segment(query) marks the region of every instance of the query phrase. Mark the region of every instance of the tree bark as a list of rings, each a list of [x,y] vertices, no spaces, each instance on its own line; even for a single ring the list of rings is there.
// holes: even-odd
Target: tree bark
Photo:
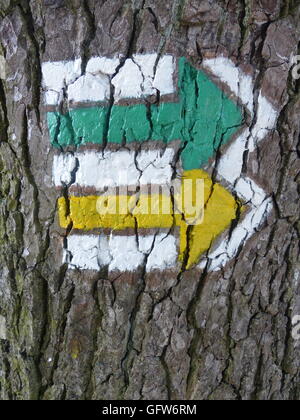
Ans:
[[[292,338],[292,317],[300,314],[299,213],[299,122],[300,102],[299,83],[291,77],[290,57],[299,53],[300,9],[296,2],[277,0],[164,0],[42,0],[3,0],[0,7],[0,53],[6,60],[5,76],[0,82],[0,138],[1,195],[0,204],[0,399],[5,400],[175,399],[206,400],[298,400],[300,396],[300,344]],[[196,64],[209,55],[226,55],[253,75],[255,94],[264,87],[279,113],[277,125],[248,157],[246,173],[259,179],[273,201],[273,210],[264,224],[244,245],[237,256],[218,273],[192,269],[166,276],[147,273],[143,267],[130,275],[72,270],[62,263],[61,234],[57,218],[57,199],[60,195],[51,184],[51,171],[54,152],[50,146],[42,88],[42,62],[83,58],[85,63],[92,56],[130,55],[154,51],[187,58]]]

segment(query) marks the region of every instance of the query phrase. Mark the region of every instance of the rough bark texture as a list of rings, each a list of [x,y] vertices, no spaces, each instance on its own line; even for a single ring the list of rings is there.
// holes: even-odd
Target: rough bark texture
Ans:
[[[234,399],[300,399],[300,345],[291,336],[293,315],[300,314],[299,213],[299,123],[300,103],[299,84],[291,78],[290,57],[298,52],[300,11],[296,1],[270,0],[39,0],[2,0],[0,7],[0,52],[6,56],[8,77],[0,82],[0,164],[1,168],[0,271],[0,399]],[[57,228],[56,211],[57,191],[50,187],[53,152],[50,148],[41,91],[41,63],[45,61],[121,53],[127,56],[146,51],[171,52],[198,62],[207,54],[224,53],[255,73],[256,89],[266,88],[280,112],[277,127],[259,147],[246,171],[262,181],[267,191],[273,195],[274,210],[263,227],[243,248],[237,258],[217,274],[191,270],[167,279],[145,274],[143,270],[132,275],[113,277],[108,273],[87,273],[69,270],[61,264],[60,233]]]

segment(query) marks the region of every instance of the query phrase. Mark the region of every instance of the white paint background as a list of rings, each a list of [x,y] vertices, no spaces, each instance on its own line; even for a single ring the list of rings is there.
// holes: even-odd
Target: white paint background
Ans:
[[[64,96],[64,90],[67,95],[69,104],[81,102],[101,102],[109,100],[111,95],[111,83],[115,88],[114,99],[117,104],[121,99],[140,98],[155,94],[159,91],[161,96],[174,93],[176,89],[174,82],[174,74],[176,70],[176,61],[172,56],[168,55],[163,56],[158,60],[158,54],[147,54],[145,55],[135,55],[131,58],[127,59],[116,75],[114,75],[121,62],[119,58],[93,57],[88,61],[85,74],[81,71],[82,59],[77,59],[73,61],[57,62],[47,62],[42,64],[43,82],[43,86],[45,93],[45,101],[47,105],[59,105]]]
[[[250,153],[254,151],[258,143],[264,139],[268,132],[275,128],[278,114],[271,103],[260,92],[257,103],[256,112],[256,122],[251,129],[247,128],[229,147],[225,154],[221,158],[217,170],[218,176],[220,181],[225,180],[232,185],[232,191],[235,191],[239,197],[249,205],[251,209],[241,222],[235,228],[230,238],[224,239],[213,251],[209,252],[208,256],[200,262],[199,267],[203,269],[205,266],[210,271],[218,271],[237,255],[241,247],[257,230],[273,208],[272,199],[268,197],[264,191],[254,181],[249,178],[241,176],[243,165],[243,158],[246,151]],[[223,82],[227,84],[231,90],[242,102],[248,109],[251,115],[254,116],[254,87],[252,78],[248,75],[244,74],[231,60],[222,57],[212,59],[204,60],[203,65]]]
[[[135,236],[118,236],[112,234],[110,237],[90,235],[72,235],[68,237],[67,251],[65,255],[65,262],[69,262],[69,267],[72,269],[98,270],[107,265],[110,271],[131,272],[144,265],[147,257],[146,271],[158,270],[162,271],[176,266],[178,256],[177,241],[173,235],[159,234],[157,236],[151,235],[143,236],[139,236],[139,244]]]
[[[251,206],[251,210],[233,232],[231,239],[227,238],[200,263],[198,267],[215,271],[225,266],[228,261],[235,257],[239,249],[256,231],[272,209],[272,201],[253,180],[241,177],[243,158],[245,151],[253,152],[270,130],[274,129],[278,114],[270,102],[260,93],[256,105],[254,98],[254,88],[252,78],[244,73],[231,61],[223,56],[218,58],[204,60],[203,65],[229,87],[248,109],[252,117],[256,106],[256,122],[253,127],[246,129],[229,147],[226,153],[222,157],[217,168],[220,181],[225,180],[232,185],[232,189]],[[48,105],[56,105],[62,100],[64,88],[68,95],[69,102],[104,101],[110,97],[110,77],[115,88],[115,102],[125,98],[139,98],[155,93],[158,89],[163,96],[175,92],[174,82],[175,60],[170,56],[165,56],[160,59],[154,76],[154,68],[157,58],[157,54],[135,55],[127,60],[116,76],[112,78],[120,62],[119,58],[111,59],[93,57],[88,63],[85,75],[81,75],[81,59],[70,62],[43,63],[43,81],[45,92],[45,100]],[[111,168],[121,168],[129,174],[126,183],[165,183],[170,179],[169,157],[164,156],[160,159],[154,154],[144,154],[144,171],[142,176],[133,163],[132,154],[121,153],[108,156],[106,163],[93,153],[79,153],[75,155],[55,156],[53,170],[54,184],[58,186],[71,183],[71,175],[77,160],[79,165],[75,181],[77,185],[98,187],[122,185],[116,171],[111,172]],[[69,236],[68,241],[69,250],[73,255],[72,264],[83,269],[99,269],[102,263],[99,259],[99,249],[103,258],[112,258],[109,264],[112,270],[129,271],[135,270],[144,257],[144,250],[137,250],[134,246],[135,238],[116,237],[105,243],[105,238],[87,236]],[[162,269],[176,264],[174,247],[175,239],[169,239],[160,248],[155,246],[149,258],[147,270],[158,267]],[[149,243],[150,237],[145,237],[140,240],[140,245]],[[151,159],[156,160],[154,166]],[[129,260],[125,255],[130,255]]]
[[[167,148],[162,155],[160,149],[143,151],[137,154],[135,151],[122,150],[117,152],[106,151],[102,152],[88,151],[72,153],[64,153],[54,156],[53,167],[53,181],[56,187],[62,187],[65,185],[73,185],[83,187],[94,187],[101,190],[106,187],[133,186],[153,184],[165,185],[171,183],[173,170],[171,165],[174,159],[174,150],[171,148]]]

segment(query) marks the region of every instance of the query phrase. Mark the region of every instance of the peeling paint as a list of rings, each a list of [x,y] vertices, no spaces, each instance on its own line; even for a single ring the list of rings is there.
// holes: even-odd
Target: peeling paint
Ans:
[[[135,98],[143,98],[144,96],[156,94],[158,90],[162,96],[174,93],[175,89],[173,76],[175,69],[175,62],[173,56],[163,56],[158,60],[157,54],[148,54],[146,55],[134,55],[132,59],[127,59],[119,72],[115,74],[121,62],[121,58],[115,58],[95,57],[91,58],[87,64],[85,74],[81,75],[82,60],[78,59],[73,61],[52,63],[52,62],[43,63],[43,72],[44,80],[43,85],[46,92],[45,99],[47,105],[58,105],[64,94],[64,89],[70,103],[95,102],[103,102],[109,100],[111,89],[111,82],[115,89],[115,101],[117,102],[122,99]]]
[[[55,186],[60,187],[71,184],[76,186],[85,187],[94,187],[99,190],[109,187],[130,186],[153,184],[163,185],[171,183],[173,172],[172,164],[174,160],[174,149],[168,147],[162,154],[159,149],[153,150],[142,151],[138,154],[134,151],[124,150],[117,152],[106,151],[102,154],[98,152],[91,151],[61,154],[54,157],[53,170],[53,178]],[[118,168],[115,171],[111,168]],[[75,170],[74,179],[73,174]]]
[[[245,152],[253,152],[258,144],[275,125],[278,115],[272,104],[260,93],[255,100],[253,79],[225,57],[204,60],[202,70],[193,68],[184,58],[177,60],[170,56],[164,56],[159,59],[156,54],[135,55],[121,64],[121,58],[94,57],[88,61],[85,74],[81,74],[81,59],[71,62],[47,63],[43,64],[45,95],[47,105],[57,105],[62,101],[67,102],[70,109],[65,115],[55,110],[48,112],[48,123],[51,142],[54,147],[77,146],[77,151],[55,154],[53,166],[53,181],[57,188],[72,187],[73,192],[67,197],[59,198],[60,225],[65,229],[72,228],[84,231],[107,228],[116,230],[131,229],[180,228],[180,240],[175,253],[188,268],[196,264],[203,253],[208,251],[208,256],[198,266],[203,269],[218,270],[237,254],[242,245],[253,235],[272,208],[272,202],[254,181],[242,175]],[[218,159],[215,171],[218,184],[214,184],[203,170],[200,177],[205,181],[205,214],[203,224],[189,228],[182,214],[140,214],[134,211],[141,208],[136,206],[125,214],[105,215],[96,210],[100,195],[77,196],[92,188],[96,191],[125,186],[141,187],[153,184],[170,186],[175,171],[185,177],[189,174],[194,180],[201,169],[232,139],[235,133],[236,137]],[[104,236],[70,234],[67,239],[66,258],[70,266],[95,270],[107,264],[112,270],[129,271],[135,270],[142,262],[146,252],[134,251],[134,247],[153,242],[153,236],[140,236],[137,229],[138,241],[136,236],[113,236],[109,239]],[[171,248],[162,247],[157,265],[148,263],[155,253],[155,245],[148,256],[147,268],[164,269],[169,266],[168,257]],[[151,149],[132,151],[123,147],[120,151],[113,151],[105,145],[116,144],[125,146],[134,143],[152,142]],[[138,206],[153,208],[153,201],[159,206],[163,195],[144,196],[141,192],[138,197]],[[214,241],[245,209],[245,213],[231,233],[214,249]],[[174,141],[181,141],[182,146],[178,157],[171,145],[161,151],[161,144],[167,145]],[[143,99],[159,93],[161,98],[158,104],[144,104]],[[117,254],[123,255],[121,248],[135,256],[128,265]],[[255,123],[241,130],[246,114],[254,117],[255,110]],[[91,145],[105,146],[103,151],[87,150],[82,146]],[[215,83],[215,78],[228,87],[226,93]],[[228,192],[220,185],[230,183]],[[117,197],[108,195],[106,199],[111,202]],[[171,102],[163,98],[172,94]],[[127,204],[132,198],[123,196]],[[236,201],[231,193],[235,194],[240,201]],[[173,199],[169,195],[169,208]],[[177,238],[170,234],[165,238]],[[88,108],[84,103],[92,104]]]
[[[154,270],[164,270],[168,268],[173,268],[176,264],[178,253],[175,236],[171,235],[160,234],[156,235],[139,236],[139,243],[137,243],[135,236],[125,236],[112,235],[108,237],[104,236],[88,235],[73,235],[68,238],[68,261],[70,268],[76,268],[88,270],[98,270],[107,265],[111,271],[117,270],[121,272],[134,271],[143,265],[148,254],[150,254],[147,261],[146,270],[148,272]],[[164,252],[167,248],[168,252]]]
[[[188,268],[197,263],[202,253],[208,250],[213,241],[236,217],[237,205],[232,195],[219,185],[214,185],[208,175],[203,171],[198,171],[198,177],[204,181],[204,196],[200,205],[201,210],[205,206],[205,214],[203,222],[193,226],[190,234],[188,236],[189,216],[182,204],[183,190],[179,196],[175,197],[175,207],[178,202],[178,208],[183,208],[182,212],[174,212],[172,199],[170,195],[166,196],[162,194],[141,194],[137,196],[104,196],[105,206],[99,210],[99,201],[101,197],[93,196],[70,196],[68,204],[64,197],[60,198],[58,204],[61,227],[67,229],[70,224],[76,229],[86,231],[98,228],[112,228],[116,230],[135,229],[171,228],[176,227],[180,228],[180,260],[184,261],[187,247],[189,247],[189,255],[187,261]],[[170,251],[166,248],[162,253],[166,254]],[[195,175],[192,170],[190,176]],[[110,209],[107,213],[104,209]]]
[[[232,185],[235,192],[250,206],[251,210],[241,222],[235,228],[230,238],[226,238],[216,249],[209,253],[208,257],[199,264],[200,269],[209,266],[209,270],[218,271],[234,258],[245,242],[252,236],[262,223],[273,208],[272,199],[267,197],[266,193],[251,179],[242,177],[242,172],[245,152],[251,153],[255,150],[257,143],[263,140],[270,130],[275,129],[278,113],[270,102],[260,92],[258,97],[255,124],[250,128],[246,128],[236,140],[229,147],[225,154],[221,157],[217,167],[217,173],[219,180],[224,179]],[[217,58],[204,61],[204,66],[208,67],[212,73],[220,77],[221,81],[226,83],[230,88],[240,99],[253,116],[254,110],[254,86],[251,77],[245,74],[229,60],[222,57]]]
[[[184,59],[180,59],[178,69],[179,78],[178,85],[179,100],[175,102],[163,102],[163,95],[160,105],[150,105],[150,116],[147,106],[143,104],[112,105],[108,130],[106,134],[106,123],[110,110],[108,106],[79,107],[72,109],[65,115],[55,112],[48,112],[48,118],[49,132],[53,146],[62,147],[73,145],[81,146],[89,143],[103,145],[106,137],[108,143],[119,144],[137,142],[159,141],[167,144],[175,140],[181,140],[183,147],[181,159],[184,170],[198,169],[208,162],[214,155],[219,147],[226,144],[239,129],[243,120],[242,112],[238,105],[227,97],[209,78],[203,71],[196,70]],[[125,91],[126,98],[132,98],[133,92]],[[141,98],[139,94],[135,92],[135,99]],[[127,77],[131,81],[131,74],[128,70]],[[165,93],[170,89],[166,88]]]

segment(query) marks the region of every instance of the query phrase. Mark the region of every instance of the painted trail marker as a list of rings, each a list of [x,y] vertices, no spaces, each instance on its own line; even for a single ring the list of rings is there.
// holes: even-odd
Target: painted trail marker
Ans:
[[[159,58],[156,54],[134,56],[123,63],[117,58],[94,57],[87,63],[86,72],[82,74],[81,59],[67,62],[43,63],[45,99],[48,110],[47,118],[51,143],[57,150],[53,165],[53,181],[58,189],[68,188],[68,199],[64,194],[59,200],[59,218],[61,227],[72,231],[67,238],[66,256],[71,267],[96,270],[107,264],[110,270],[133,271],[146,260],[148,271],[175,267],[178,259],[191,267],[199,263],[202,268],[207,264],[210,270],[218,270],[234,257],[245,240],[252,236],[272,207],[271,201],[254,181],[242,176],[243,157],[246,150],[253,151],[257,145],[276,124],[277,113],[267,99],[260,94],[256,111],[256,123],[250,128],[243,126],[246,114],[254,116],[254,89],[251,77],[246,75],[229,60],[223,57],[205,60],[201,70],[194,69],[184,57],[178,60],[168,55]],[[159,193],[148,196],[143,193],[150,184],[169,188],[176,172],[183,180],[202,181],[204,188],[204,223],[194,225],[187,223],[186,214],[158,214],[152,211],[142,215],[136,210],[148,203],[151,209],[159,206],[164,194]],[[138,202],[124,214],[103,214],[99,209],[99,201],[108,188],[117,188],[119,192],[107,198],[114,201],[117,195],[130,202],[131,196],[122,194],[123,187],[139,191]],[[228,228],[240,212],[242,203],[246,205],[243,217],[231,236],[225,239],[201,261],[202,255],[209,250],[217,237]],[[205,170],[210,165],[221,146],[227,146],[216,169],[220,184],[214,184]],[[230,186],[227,191],[221,184],[224,180]],[[108,228],[113,234],[99,233]],[[233,193],[239,197],[240,203],[234,198]],[[68,109],[63,114],[59,109]],[[176,233],[179,228],[179,242]],[[137,239],[136,228],[140,232]]]

